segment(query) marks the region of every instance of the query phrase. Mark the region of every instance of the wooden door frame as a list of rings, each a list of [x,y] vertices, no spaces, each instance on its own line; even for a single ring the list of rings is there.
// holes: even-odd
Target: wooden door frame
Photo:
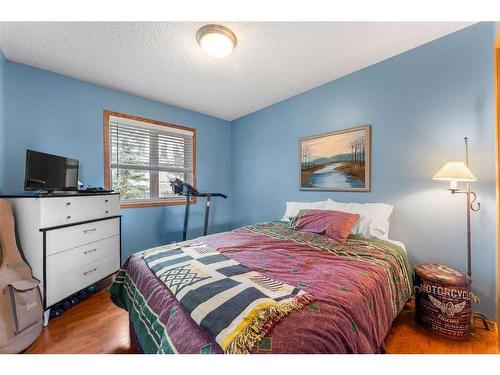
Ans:
[[[496,162],[496,193],[497,215],[497,328],[500,321],[500,25],[497,30],[494,53],[495,63],[495,73],[494,71],[495,83],[494,87],[495,91],[495,102],[496,124],[496,151],[497,155]],[[497,349],[500,349],[500,334],[497,337]]]

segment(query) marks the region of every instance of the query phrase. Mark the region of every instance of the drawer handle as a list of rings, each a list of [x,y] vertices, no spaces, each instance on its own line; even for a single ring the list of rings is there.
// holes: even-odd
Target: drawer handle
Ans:
[[[97,267],[93,269],[83,273],[84,276],[86,276],[93,273],[97,271]]]
[[[70,206],[71,204],[71,202],[66,202],[66,206]]]
[[[108,214],[110,212],[107,210],[106,209],[105,214]]]
[[[67,220],[71,219],[71,216],[67,216],[66,218]]]
[[[110,201],[107,199],[105,199],[105,203],[108,203]]]
[[[89,254],[97,251],[97,248],[95,248],[90,250],[84,251],[84,254],[87,255]]]
[[[96,228],[91,229],[83,230],[83,233],[86,233],[84,234],[96,231]]]

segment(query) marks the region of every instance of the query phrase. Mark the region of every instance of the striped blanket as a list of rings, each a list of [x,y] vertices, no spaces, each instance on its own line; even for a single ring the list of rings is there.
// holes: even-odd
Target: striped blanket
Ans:
[[[243,265],[203,243],[189,245],[175,244],[152,249],[144,252],[142,256],[149,268],[167,287],[186,311],[197,324],[207,330],[226,353],[248,353],[263,338],[273,325],[291,312],[313,302],[313,297],[300,289],[267,277]]]

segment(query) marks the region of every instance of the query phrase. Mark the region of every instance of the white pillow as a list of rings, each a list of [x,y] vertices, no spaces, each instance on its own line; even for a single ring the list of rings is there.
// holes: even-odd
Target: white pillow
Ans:
[[[283,217],[280,221],[289,221],[290,218],[296,216],[300,210],[305,209],[313,209],[324,210],[328,201],[329,200],[324,201],[308,202],[286,202],[286,210]]]
[[[346,203],[334,201],[330,199],[328,199],[326,205],[326,210],[341,211],[347,211],[345,210],[346,206],[350,203]]]
[[[359,214],[360,218],[358,222],[351,231],[351,233],[362,236],[366,238],[373,238],[388,239],[390,224],[390,219],[393,209],[392,205],[381,203],[345,203],[328,200],[325,209],[330,210],[341,211]]]

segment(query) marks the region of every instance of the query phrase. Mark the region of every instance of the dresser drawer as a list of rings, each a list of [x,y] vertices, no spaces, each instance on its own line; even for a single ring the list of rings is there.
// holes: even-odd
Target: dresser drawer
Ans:
[[[119,195],[102,195],[100,196],[90,197],[91,199],[86,201],[84,210],[85,220],[92,220],[92,219],[110,216],[115,216],[120,214],[120,206]]]
[[[120,225],[119,218],[114,218],[112,219],[102,220],[89,223],[76,225],[59,229],[50,230],[46,232],[46,255],[48,256],[59,253],[65,250],[71,249],[107,238],[119,235],[120,229]]]
[[[117,252],[116,254],[103,258],[95,262],[64,274],[56,278],[52,278],[53,275],[47,274],[48,278],[47,283],[46,295],[47,299],[45,305],[50,306],[58,302],[76,292],[106,277],[119,270],[119,256]]]
[[[44,228],[75,223],[83,221],[91,220],[103,217],[119,215],[120,206],[119,201],[119,195],[98,195],[96,196],[77,196],[61,197],[45,198],[41,200],[41,227]]]
[[[65,274],[95,262],[102,258],[115,254],[119,254],[120,250],[120,236],[114,236],[108,238],[72,249],[48,256],[46,260],[46,273],[52,278],[57,278]]]

